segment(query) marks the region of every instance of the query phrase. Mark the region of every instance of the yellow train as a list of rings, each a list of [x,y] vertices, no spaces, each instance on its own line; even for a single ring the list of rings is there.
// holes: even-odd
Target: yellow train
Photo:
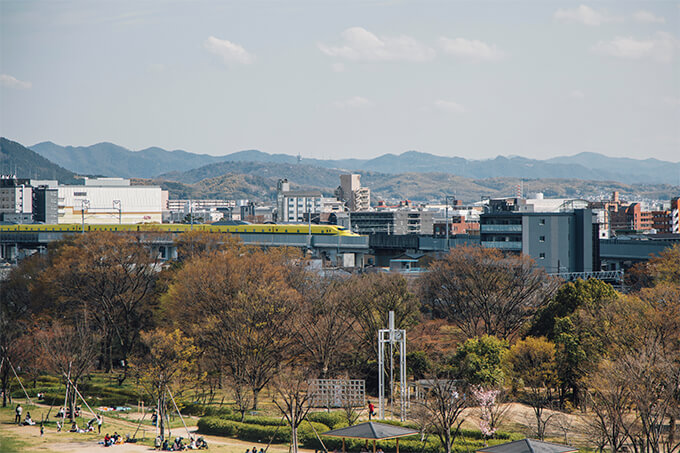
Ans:
[[[194,230],[201,231],[240,234],[296,234],[305,235],[309,234],[310,226],[305,224],[288,224],[284,225],[272,224],[215,225],[205,224],[196,224],[192,225],[186,224],[85,224],[85,231],[127,231],[136,232],[140,231],[178,233]],[[0,225],[0,233],[5,232],[82,232],[83,226],[79,224],[18,224],[16,225]],[[316,235],[341,236],[360,236],[343,227],[334,225],[311,225],[311,234]]]

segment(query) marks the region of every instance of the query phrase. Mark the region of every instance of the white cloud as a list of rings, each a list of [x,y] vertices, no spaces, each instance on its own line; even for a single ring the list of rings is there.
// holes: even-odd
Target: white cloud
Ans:
[[[554,14],[554,18],[563,22],[578,23],[591,26],[597,26],[611,22],[623,22],[622,18],[610,15],[605,11],[597,11],[585,5],[581,5],[574,9],[558,9]]]
[[[254,62],[255,56],[247,51],[241,46],[226,40],[222,40],[212,36],[210,36],[204,43],[204,48],[210,52],[221,57],[226,64],[250,64]]]
[[[332,104],[337,108],[344,109],[351,109],[372,107],[374,104],[373,102],[365,98],[359,96],[355,96],[344,100],[336,101]]]
[[[436,109],[448,113],[464,113],[466,110],[463,105],[455,102],[442,100],[436,100],[433,104]]]
[[[343,72],[345,69],[345,65],[342,63],[336,62],[331,65],[332,70],[335,72]]]
[[[5,87],[17,89],[29,89],[32,87],[32,83],[28,81],[22,81],[10,75],[4,74],[0,74],[0,85]]]
[[[498,49],[496,45],[492,44],[488,44],[478,40],[469,40],[462,38],[449,39],[445,37],[441,37],[438,42],[445,53],[459,57],[474,60],[481,60],[490,61],[502,59],[505,55],[502,51]]]
[[[375,62],[380,61],[397,61],[420,62],[432,60],[435,56],[434,50],[422,44],[412,37],[404,35],[391,37],[385,36],[378,36],[361,27],[354,27],[344,30],[341,34],[344,42],[338,46],[329,46],[322,43],[318,44],[319,49],[327,55],[353,61]]]
[[[652,39],[637,39],[630,37],[617,37],[609,41],[600,41],[591,49],[594,53],[628,59],[641,59],[648,58],[662,62],[670,62],[674,57],[675,52],[680,48],[680,41],[669,33],[663,32],[657,32]]]
[[[569,97],[580,100],[585,98],[585,96],[583,92],[577,89],[573,89],[575,90],[571,90],[569,94]]]
[[[665,18],[663,17],[657,16],[651,12],[643,10],[640,10],[635,12],[632,16],[636,22],[645,23],[665,23]]]

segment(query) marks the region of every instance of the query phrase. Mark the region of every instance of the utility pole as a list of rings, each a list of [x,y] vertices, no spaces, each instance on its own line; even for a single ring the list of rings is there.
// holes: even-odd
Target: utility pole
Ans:
[[[81,208],[82,228],[82,232],[84,235],[85,231],[85,209],[90,207],[90,202],[91,201],[83,199],[85,200],[81,200]]]
[[[449,200],[455,200],[455,196],[446,196],[445,199],[445,204],[446,230],[446,245],[447,251],[450,249],[449,244],[449,217],[448,212],[449,204]]]
[[[114,209],[118,209],[118,216],[119,224],[122,224],[122,207],[121,200],[113,200],[113,207]]]

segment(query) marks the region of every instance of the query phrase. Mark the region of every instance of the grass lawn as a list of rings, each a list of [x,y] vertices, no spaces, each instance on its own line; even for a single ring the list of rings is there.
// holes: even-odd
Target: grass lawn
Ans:
[[[57,432],[55,419],[56,407],[52,411],[50,417],[51,421],[45,424],[44,436],[40,436],[39,425],[31,426],[19,426],[14,423],[14,405],[4,408],[0,408],[0,452],[4,453],[21,452],[83,452],[88,453],[97,451],[108,452],[133,452],[154,451],[153,444],[154,431],[152,427],[146,427],[145,440],[132,444],[118,445],[107,449],[98,443],[106,432],[111,434],[115,431],[122,435],[134,433],[138,423],[133,420],[105,415],[101,436],[95,433],[80,433]],[[254,442],[248,442],[216,436],[203,436],[209,444],[209,451],[221,453],[242,453],[256,445],[258,449],[267,445]],[[24,408],[24,416],[27,410],[30,411],[33,420],[40,421],[48,412],[50,406],[28,406],[23,399],[15,399],[14,403],[20,402]],[[275,453],[288,453],[288,445],[271,445],[268,452]],[[184,428],[173,427],[172,436],[188,437]],[[79,426],[83,426],[89,418],[87,413],[85,418],[78,419]],[[189,426],[190,431],[195,431],[195,419],[191,419],[193,426]],[[141,437],[141,429],[137,436]],[[181,421],[176,420],[181,427]]]

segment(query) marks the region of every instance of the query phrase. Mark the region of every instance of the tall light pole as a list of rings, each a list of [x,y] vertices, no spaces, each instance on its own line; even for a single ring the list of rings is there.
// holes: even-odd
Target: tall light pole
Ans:
[[[85,199],[81,200],[81,208],[82,228],[82,232],[84,235],[85,229],[85,208],[89,209],[90,205],[90,201]]]
[[[449,204],[449,200],[453,200],[457,199],[453,196],[446,196],[445,199],[445,204],[446,230],[446,243],[447,251],[449,248],[449,219],[448,212]]]
[[[118,210],[118,216],[119,224],[122,224],[122,205],[121,200],[113,200],[113,208]]]

